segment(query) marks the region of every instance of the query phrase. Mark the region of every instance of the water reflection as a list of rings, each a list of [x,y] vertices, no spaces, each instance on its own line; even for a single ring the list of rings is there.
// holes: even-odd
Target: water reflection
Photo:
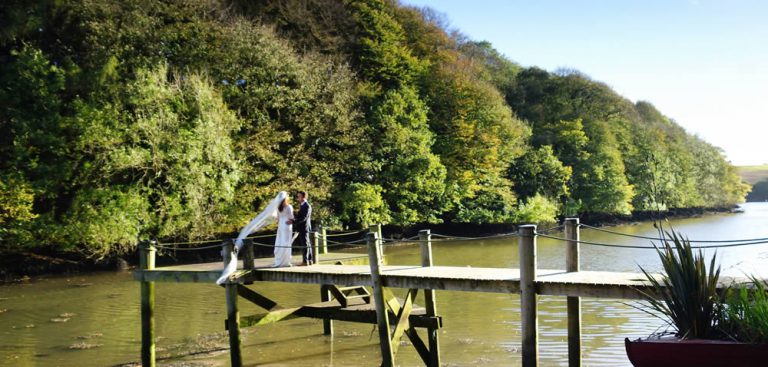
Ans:
[[[104,273],[74,277],[46,277],[27,284],[0,286],[0,365],[19,366],[107,366],[139,360],[139,288],[128,273]],[[451,366],[498,365],[518,365],[520,361],[519,297],[515,295],[448,292],[438,291],[438,311],[444,318],[444,327],[441,331],[441,349],[444,363]],[[376,365],[379,361],[378,337],[371,325],[335,322],[335,337],[324,337],[320,320],[298,320],[244,330],[244,358],[251,363],[269,366],[347,366]],[[222,332],[225,307],[223,290],[211,284],[177,284],[157,283],[157,346],[161,349],[201,335]],[[583,299],[583,353],[586,366],[628,366],[622,339],[646,336],[660,327],[661,323],[620,300]],[[746,214],[720,215],[672,221],[672,225],[692,239],[715,239],[768,237],[768,203],[745,204]],[[434,262],[438,265],[486,267],[517,267],[518,256],[517,243],[513,238],[480,241],[447,243],[434,246]],[[567,366],[566,305],[563,297],[540,297],[540,351],[542,366]],[[653,251],[582,246],[582,270],[637,271],[639,265],[655,270],[659,266]],[[734,275],[768,270],[768,245],[724,249],[719,251],[725,273]],[[284,305],[297,305],[319,301],[319,290],[314,286],[272,283],[258,283],[251,286]],[[564,250],[562,243],[548,239],[539,239],[539,268],[564,268]],[[419,264],[418,246],[401,246],[385,250],[390,264]],[[581,232],[583,240],[621,244],[648,245],[649,241],[612,235],[585,229]],[[656,233],[650,222],[612,228],[620,232],[651,236]],[[399,364],[406,366],[420,364],[420,359],[411,346],[402,346],[398,355]],[[210,365],[228,366],[228,354],[218,354],[187,357],[190,362],[201,360]],[[241,302],[242,315],[261,313],[257,307]],[[67,318],[66,322],[50,321]]]

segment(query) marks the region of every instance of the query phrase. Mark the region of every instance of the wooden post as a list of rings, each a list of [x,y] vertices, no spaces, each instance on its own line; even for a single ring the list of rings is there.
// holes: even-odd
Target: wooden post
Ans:
[[[382,225],[383,224],[379,223],[376,225],[377,229],[377,237],[379,241],[380,251],[381,256],[382,254],[382,259],[383,257],[383,249],[384,251],[383,244],[383,240]]]
[[[243,256],[243,269],[250,270],[254,269],[254,262],[255,258],[254,253],[254,244],[252,239],[245,239],[244,246],[242,250]]]
[[[381,262],[381,251],[377,232],[373,231],[367,235],[367,242],[372,281],[373,283],[373,294],[376,311],[382,358],[382,367],[392,367],[394,364],[394,355],[392,345],[388,312],[385,303],[383,287],[380,270]]]
[[[142,341],[141,352],[142,366],[149,367],[153,367],[156,365],[155,326],[155,319],[154,315],[155,303],[155,282],[143,281],[141,283],[141,335]],[[156,250],[154,246],[155,241],[145,242],[140,243],[140,269],[145,270],[151,270],[155,268],[155,260]]]
[[[313,264],[317,264],[319,259],[319,250],[320,238],[319,232],[315,231],[314,231],[310,233],[310,237],[311,243],[310,245],[312,249],[312,262]]]
[[[328,254],[327,230],[325,226],[320,226],[319,228],[321,236],[321,240],[322,252],[324,254]]]
[[[226,240],[222,243],[222,248],[221,252],[223,259],[223,263],[225,267],[229,262],[231,258],[233,253],[232,252],[234,248],[234,244],[233,240],[230,239]]]
[[[428,365],[434,367],[440,367],[439,335],[439,328],[429,327],[427,331],[430,361]],[[419,231],[419,235],[421,254],[421,262],[423,267],[429,267],[433,266],[432,250],[431,243],[431,231],[427,229]],[[424,289],[425,305],[427,316],[434,317],[437,315],[436,304],[435,291],[431,289]]]
[[[225,285],[226,293],[227,315],[230,349],[230,358],[232,367],[242,367],[242,354],[240,332],[240,323],[238,307],[238,294],[237,289],[240,285],[233,283],[226,283]]]
[[[230,358],[232,367],[242,367],[242,354],[240,332],[240,323],[238,307],[238,290],[239,284],[225,283],[227,314],[227,327],[229,335],[230,349]],[[222,252],[224,256],[224,266],[230,261],[234,245],[232,239],[224,242],[222,248]]]
[[[580,297],[567,297],[568,333],[568,358],[570,367],[579,367],[582,365],[581,344],[581,306]],[[579,242],[580,238],[579,227],[579,218],[565,218],[565,236],[568,240],[566,244],[566,271],[571,272],[579,272]]]
[[[377,247],[381,242],[381,238],[379,235],[379,226],[375,224],[371,224],[373,225],[369,225],[369,233],[372,233],[376,235],[377,243]],[[381,252],[381,248],[379,248],[380,250],[379,255],[383,255],[383,252]]]
[[[323,335],[333,335],[333,323],[332,319],[328,318],[323,318]],[[321,285],[321,302],[326,302],[331,300],[331,292],[328,285]]]
[[[522,349],[522,367],[534,367],[538,365],[538,339],[537,330],[538,326],[537,313],[537,296],[535,287],[536,271],[536,225],[523,225],[519,227],[519,247],[521,302]]]

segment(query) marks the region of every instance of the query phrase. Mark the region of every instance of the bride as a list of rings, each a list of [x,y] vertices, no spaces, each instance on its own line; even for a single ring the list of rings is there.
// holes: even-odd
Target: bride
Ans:
[[[221,275],[215,283],[222,284],[228,281],[229,277],[237,270],[238,260],[237,256],[243,245],[243,240],[252,233],[278,220],[278,226],[274,250],[275,258],[274,267],[286,266],[290,266],[291,257],[292,231],[292,225],[287,223],[293,218],[293,209],[288,202],[288,195],[285,191],[281,191],[266,207],[263,211],[259,214],[241,230],[235,242],[235,247],[231,255],[229,263],[225,267]]]
[[[278,226],[275,241],[274,256],[276,256],[272,267],[284,267],[291,266],[291,248],[293,237],[293,231],[291,221],[294,219],[293,208],[288,201],[287,195],[278,205],[277,214]]]

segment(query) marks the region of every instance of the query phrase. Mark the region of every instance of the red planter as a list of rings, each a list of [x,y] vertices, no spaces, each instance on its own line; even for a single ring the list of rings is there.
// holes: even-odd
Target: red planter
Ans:
[[[656,339],[631,341],[625,338],[625,346],[630,361],[636,367],[679,367],[686,366],[709,367],[749,367],[768,366],[768,344],[750,344],[727,341],[693,339],[695,340],[683,340],[673,337]]]

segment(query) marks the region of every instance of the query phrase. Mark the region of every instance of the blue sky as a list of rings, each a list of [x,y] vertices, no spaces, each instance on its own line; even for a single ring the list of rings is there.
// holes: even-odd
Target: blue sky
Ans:
[[[737,165],[768,164],[768,1],[722,0],[619,0],[609,1],[427,0],[401,0],[405,4],[430,7],[444,14],[450,25],[472,39],[489,41],[501,52],[511,59],[525,66],[538,66],[551,71],[561,67],[574,68],[613,87],[617,92],[634,101],[647,100],[692,133],[723,149],[728,159]]]

